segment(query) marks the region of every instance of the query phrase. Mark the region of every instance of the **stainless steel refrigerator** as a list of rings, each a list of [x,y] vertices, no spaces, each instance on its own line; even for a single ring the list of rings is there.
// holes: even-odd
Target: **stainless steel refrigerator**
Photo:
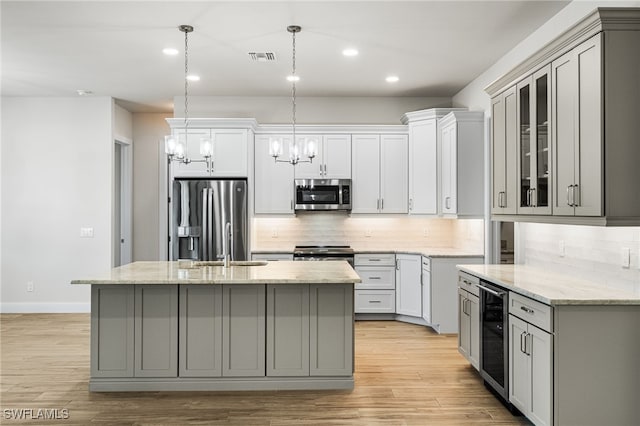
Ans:
[[[222,260],[227,245],[232,260],[246,260],[248,255],[247,204],[247,180],[211,179],[183,179],[174,179],[170,204],[170,228],[169,255],[171,260]]]

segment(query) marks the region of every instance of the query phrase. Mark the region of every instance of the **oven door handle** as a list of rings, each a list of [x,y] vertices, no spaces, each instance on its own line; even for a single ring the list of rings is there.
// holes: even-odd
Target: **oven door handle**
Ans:
[[[503,297],[505,293],[503,292],[496,291],[494,290],[479,284],[477,284],[478,288],[479,288],[485,291],[498,297]]]

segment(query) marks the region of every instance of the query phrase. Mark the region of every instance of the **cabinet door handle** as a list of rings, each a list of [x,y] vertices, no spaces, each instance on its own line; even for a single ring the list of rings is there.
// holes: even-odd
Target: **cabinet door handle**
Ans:
[[[293,200],[290,200],[290,202],[291,210],[295,209],[294,208],[294,205]]]
[[[381,199],[381,205],[380,210],[384,210],[384,199]]]
[[[522,353],[527,354],[526,347],[526,336],[527,332],[525,331],[523,331],[520,336],[520,349]]]
[[[531,191],[531,202],[533,207],[537,207],[537,201],[536,190],[537,189],[533,188],[529,191]]]
[[[525,352],[529,357],[531,354],[531,345],[532,347],[531,341],[532,335],[529,333],[528,332],[525,336],[525,348],[526,352]]]
[[[445,197],[445,207],[446,209],[450,209],[450,197]]]
[[[409,202],[409,210],[411,211],[413,207],[413,201],[410,197]]]
[[[397,270],[401,269],[399,267],[399,263],[397,259],[396,258],[395,263],[396,270]]]
[[[572,204],[570,200],[570,192],[573,186],[574,185],[569,185],[568,187],[567,185],[566,196],[566,201],[568,206],[572,206]]]
[[[580,206],[580,195],[579,188],[578,184],[574,184],[573,187],[572,191],[573,205],[575,207]]]
[[[520,309],[527,313],[532,314],[534,314],[534,310],[525,306],[521,306]]]
[[[498,207],[504,208],[505,206],[506,208],[504,201],[504,196],[505,192],[504,191],[500,191],[498,195]]]
[[[323,166],[320,162],[319,167],[319,171],[321,177],[323,174]]]

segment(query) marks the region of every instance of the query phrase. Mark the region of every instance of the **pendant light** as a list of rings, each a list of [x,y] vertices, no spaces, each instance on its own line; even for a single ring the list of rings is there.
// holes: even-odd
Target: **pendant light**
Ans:
[[[213,149],[213,143],[210,138],[204,137],[200,139],[200,153],[205,159],[192,159],[188,157],[188,151],[187,147],[188,141],[188,128],[189,124],[188,113],[188,88],[189,84],[188,67],[188,34],[194,31],[193,26],[187,25],[179,25],[178,30],[184,33],[185,46],[184,49],[184,69],[185,73],[184,78],[184,140],[179,139],[179,132],[165,136],[165,152],[167,155],[169,164],[174,161],[185,164],[189,164],[193,162],[202,162],[206,163],[208,173],[211,174],[213,170],[213,161],[212,157]]]
[[[294,166],[300,162],[305,163],[305,162],[312,163],[314,156],[315,158],[318,143],[314,139],[302,138],[302,147],[297,139],[296,134],[296,82],[300,80],[296,73],[296,34],[301,31],[301,27],[296,25],[289,25],[286,30],[292,34],[292,74],[287,78],[292,84],[292,139],[289,145],[289,158],[285,160],[278,159],[283,153],[284,139],[276,137],[270,138],[269,152],[276,162],[286,162]],[[306,160],[300,160],[301,153],[308,158]]]

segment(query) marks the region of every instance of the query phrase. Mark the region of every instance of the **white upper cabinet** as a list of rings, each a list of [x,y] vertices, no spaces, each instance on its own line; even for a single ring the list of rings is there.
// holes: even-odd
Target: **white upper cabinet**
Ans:
[[[402,117],[402,122],[407,124],[409,128],[409,154],[408,169],[409,173],[408,190],[409,214],[428,215],[438,215],[438,119],[453,111],[464,111],[464,108],[433,108],[431,109],[409,112]]]
[[[440,120],[441,150],[441,173],[440,209],[443,215],[450,216],[482,217],[484,208],[484,131],[484,112],[455,111],[448,114]]]
[[[352,135],[352,176],[353,196],[352,213],[407,213],[407,200],[408,178],[407,164],[408,156],[408,135]]]
[[[187,130],[186,145],[186,157],[192,160],[204,160],[200,152],[200,139],[209,138],[213,144],[213,151],[212,160],[213,168],[212,172],[208,174],[206,162],[197,161],[187,164],[176,162],[172,163],[173,177],[248,177],[248,151],[249,137],[253,138],[253,133],[246,129],[215,129],[195,128]],[[185,141],[185,129],[175,128],[172,133],[177,136],[179,141]]]
[[[286,163],[276,163],[269,153],[269,136],[265,135],[257,135],[255,139],[255,163],[254,210],[256,214],[294,214],[293,205],[294,189],[293,185],[294,177],[294,167]],[[288,148],[291,140],[291,136],[283,135],[277,135],[284,140],[283,158],[288,158]]]
[[[334,135],[323,135],[316,134],[312,135],[296,135],[299,144],[304,147],[303,142],[313,140],[316,145],[316,156],[311,163],[300,163],[296,165],[295,176],[298,179],[308,179],[312,178],[327,179],[346,179],[351,178],[351,135],[342,134]],[[301,160],[306,160],[305,156],[301,154]]]

